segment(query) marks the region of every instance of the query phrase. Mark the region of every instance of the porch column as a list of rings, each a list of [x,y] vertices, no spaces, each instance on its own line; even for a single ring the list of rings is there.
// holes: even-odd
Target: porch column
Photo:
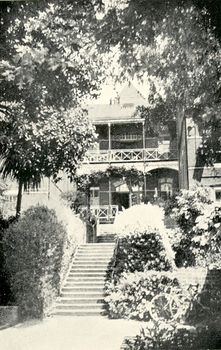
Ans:
[[[145,121],[142,121],[142,129],[143,143],[143,149],[145,149]]]
[[[145,122],[143,119],[142,123],[142,127],[143,141],[143,159],[144,175],[144,195],[146,198],[146,170],[145,155],[145,150],[146,146],[145,141]]]
[[[108,221],[110,219],[111,215],[111,180],[109,176],[109,201],[108,216]]]
[[[110,164],[111,162],[111,123],[108,123],[108,160]]]

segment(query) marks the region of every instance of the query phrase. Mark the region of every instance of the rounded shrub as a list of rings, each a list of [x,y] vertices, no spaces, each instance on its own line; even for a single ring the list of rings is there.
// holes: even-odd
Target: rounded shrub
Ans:
[[[19,306],[19,314],[21,319],[34,318],[39,318],[47,314],[54,299],[58,294],[60,286],[60,276],[61,264],[66,236],[66,232],[62,224],[58,221],[54,211],[44,206],[31,207],[20,217],[18,221],[10,225],[4,233],[2,241],[5,260],[5,264],[11,288],[15,299],[15,303]]]

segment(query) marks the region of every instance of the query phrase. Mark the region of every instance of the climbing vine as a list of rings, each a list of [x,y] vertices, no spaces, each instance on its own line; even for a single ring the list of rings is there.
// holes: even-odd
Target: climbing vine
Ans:
[[[129,169],[124,168],[126,167],[116,167],[110,166],[104,171],[95,171],[89,174],[83,174],[75,177],[75,180],[78,190],[87,194],[89,194],[90,188],[91,187],[96,186],[102,181],[105,179],[125,179],[125,181],[128,186],[129,187],[138,185],[142,183],[143,181],[144,174],[142,171],[135,169],[137,168],[132,167]]]

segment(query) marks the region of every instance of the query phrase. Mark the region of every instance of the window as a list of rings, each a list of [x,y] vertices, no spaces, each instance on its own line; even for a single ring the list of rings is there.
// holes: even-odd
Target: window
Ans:
[[[221,202],[221,189],[217,189],[216,191],[215,189],[215,200]]]
[[[99,205],[99,187],[91,187],[90,190],[90,203],[92,206],[96,206]]]

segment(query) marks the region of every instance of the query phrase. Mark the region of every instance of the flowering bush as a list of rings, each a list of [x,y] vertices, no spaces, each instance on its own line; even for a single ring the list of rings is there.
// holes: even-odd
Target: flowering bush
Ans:
[[[210,188],[202,186],[197,183],[189,190],[181,190],[179,195],[176,197],[176,201],[174,204],[171,215],[178,225],[184,232],[188,232],[192,229],[195,224],[196,218],[202,213],[204,208],[206,204],[211,204],[212,202],[210,199]]]
[[[149,313],[148,309],[150,300],[157,292],[161,291],[162,281],[167,281],[165,275],[167,271],[172,270],[173,262],[172,250],[166,235],[166,231],[163,225],[163,212],[160,207],[149,205],[138,205],[131,208],[120,214],[115,223],[115,227],[118,234],[118,248],[113,260],[112,273],[108,275],[109,280],[106,285],[106,298],[108,313],[111,317],[121,317],[136,318],[145,320],[149,318]],[[150,270],[155,270],[154,274],[158,277],[150,277]],[[161,276],[157,271],[163,271]],[[158,217],[153,217],[158,213]]]
[[[161,236],[157,230],[140,232],[139,231],[126,235],[119,240],[118,249],[116,255],[114,270],[114,275],[116,279],[123,272],[129,272],[151,270],[162,271],[166,271],[172,268],[172,264],[168,258],[162,241]]]
[[[166,272],[162,273],[156,272],[152,273],[148,272],[136,272],[132,273],[123,273],[117,283],[107,282],[106,287],[106,295],[105,299],[109,316],[113,318],[126,318],[137,319],[146,321],[150,319],[149,310],[150,302],[155,295],[161,292],[170,285],[177,286],[178,284],[177,280],[171,276],[171,274]]]
[[[196,234],[194,227],[196,226],[196,221],[204,212],[205,208],[209,208],[212,202],[210,199],[210,188],[202,186],[197,183],[189,190],[182,190],[173,203],[173,209],[171,209],[171,217],[174,219],[178,226],[178,228],[175,233],[172,246],[174,251],[176,252],[175,257],[175,262],[177,267],[188,266],[194,266],[198,264],[196,255],[197,251],[193,249],[193,244]]]
[[[119,213],[115,220],[114,226],[114,230],[116,234],[120,237],[127,236],[135,231],[140,231],[140,232],[144,231],[148,229],[149,231],[159,229],[157,230],[163,231],[164,227],[163,218],[164,220],[164,210],[160,207],[149,203],[147,204],[135,205]]]
[[[143,265],[142,259],[145,254],[143,254],[145,250],[149,250],[150,248],[149,260],[153,260],[154,256],[157,259],[160,258],[160,260],[156,262],[159,264],[161,260],[158,253],[163,251],[169,261],[171,265],[173,265],[174,255],[170,243],[168,239],[167,232],[164,225],[164,209],[156,205],[148,204],[142,204],[140,205],[136,205],[122,212],[116,217],[114,227],[114,231],[120,239],[128,246],[137,240],[135,244],[139,250],[139,254],[141,254],[140,263]],[[144,261],[145,264],[148,261]],[[152,243],[152,249],[151,246],[151,241]],[[146,251],[146,256],[148,254]],[[164,269],[162,265],[162,269]]]
[[[201,215],[196,218],[196,224],[193,229],[193,235],[191,245],[191,249],[194,254],[196,258],[197,265],[204,266],[209,266],[215,268],[220,268],[221,252],[221,208],[217,208],[212,205],[205,207]]]
[[[63,225],[58,221],[54,211],[44,206],[31,207],[14,223],[10,225],[8,229],[4,231],[2,242],[5,259],[5,266],[8,273],[10,285],[15,299],[15,303],[19,306],[19,314],[22,319],[31,318],[37,318],[41,317],[49,311],[53,299],[58,295],[60,287],[60,275],[62,258],[64,253],[64,249],[66,246],[67,234]]]

